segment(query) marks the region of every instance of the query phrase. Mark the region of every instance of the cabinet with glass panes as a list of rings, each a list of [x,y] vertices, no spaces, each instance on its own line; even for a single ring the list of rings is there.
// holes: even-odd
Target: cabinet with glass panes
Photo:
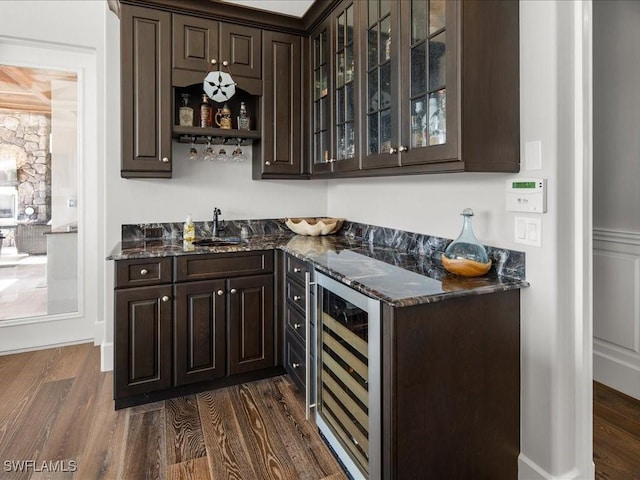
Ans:
[[[358,90],[358,81],[356,61],[358,55],[357,48],[357,32],[354,28],[359,1],[348,0],[341,3],[323,23],[316,29],[311,38],[313,61],[313,79],[314,83],[312,111],[313,119],[312,158],[312,173],[317,174],[358,170],[360,166],[359,161],[358,133],[359,123],[356,112]]]
[[[366,89],[363,93],[363,103],[366,107],[366,150],[363,160],[363,169],[371,169],[399,166],[411,173],[426,171],[494,171],[515,172],[519,171],[519,115],[518,2],[499,0],[490,2],[434,0],[411,0],[399,2],[380,0],[366,0],[366,14],[360,18],[368,23],[362,41],[366,48]]]

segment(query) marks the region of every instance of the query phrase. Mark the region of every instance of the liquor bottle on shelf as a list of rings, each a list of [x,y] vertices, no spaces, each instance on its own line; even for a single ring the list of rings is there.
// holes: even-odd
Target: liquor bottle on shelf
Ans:
[[[208,97],[205,92],[202,96],[202,102],[200,106],[200,128],[207,128],[212,126],[212,106],[208,102]]]
[[[190,94],[186,93],[181,94],[182,100],[182,104],[179,109],[179,125],[184,126],[193,127],[193,109],[189,105]]]
[[[237,128],[240,130],[250,130],[250,117],[248,116],[244,102],[241,101],[240,112],[237,118]]]

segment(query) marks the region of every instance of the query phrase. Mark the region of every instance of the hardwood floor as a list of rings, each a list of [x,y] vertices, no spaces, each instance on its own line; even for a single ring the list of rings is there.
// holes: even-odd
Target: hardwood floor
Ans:
[[[619,392],[597,382],[594,382],[594,457],[597,480],[635,480],[640,479],[640,401]]]
[[[106,479],[231,479],[235,480],[274,479],[342,480],[347,478],[320,438],[314,425],[304,419],[303,399],[286,376],[116,411],[112,397],[112,373],[100,373],[99,348],[87,344],[0,357],[0,479]],[[29,460],[36,462],[22,467],[16,462]]]
[[[120,479],[226,479],[241,480],[262,479],[343,480],[347,478],[320,438],[313,424],[304,420],[303,399],[286,376],[116,411],[112,397],[112,373],[100,373],[99,349],[87,344],[0,357],[0,479],[80,479],[103,480]],[[597,480],[640,480],[640,402],[594,381],[594,456]],[[35,461],[18,472],[19,465],[12,462]]]

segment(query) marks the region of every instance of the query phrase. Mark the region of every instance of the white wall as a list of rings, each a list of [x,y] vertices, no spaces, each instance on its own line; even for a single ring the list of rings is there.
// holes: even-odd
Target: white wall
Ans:
[[[640,139],[638,132],[640,121],[640,96],[637,91],[640,80],[640,3],[636,1],[594,2],[594,91],[599,93],[594,96],[594,379],[640,399],[640,216],[637,209],[640,204]]]
[[[522,424],[520,478],[589,478],[591,469],[590,460],[579,464],[580,458],[590,458],[591,450],[582,455],[575,453],[580,448],[591,449],[589,442],[576,446],[579,423],[584,422],[589,433],[591,398],[578,398],[574,362],[581,345],[576,345],[577,326],[571,323],[583,321],[575,315],[573,300],[575,294],[572,276],[575,265],[571,250],[576,241],[574,230],[574,161],[573,142],[573,3],[543,1],[521,1],[520,37],[521,65],[521,142],[538,140],[542,142],[543,170],[510,175],[500,174],[455,174],[330,181],[328,215],[345,217],[352,220],[452,238],[458,235],[462,225],[459,213],[467,206],[475,209],[474,230],[483,243],[526,252],[526,275],[532,286],[522,291]],[[527,247],[514,243],[514,214],[505,210],[505,182],[519,176],[540,176],[548,179],[548,212],[542,216],[543,248]]]

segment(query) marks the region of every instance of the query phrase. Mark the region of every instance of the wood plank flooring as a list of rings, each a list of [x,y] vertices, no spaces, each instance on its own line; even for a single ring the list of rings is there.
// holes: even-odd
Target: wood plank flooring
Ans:
[[[594,382],[593,396],[594,400],[594,457],[597,480],[635,480],[640,479],[640,401],[619,392],[597,382]]]
[[[305,480],[345,480],[345,475],[320,438],[314,425],[304,419],[303,398],[286,376],[116,411],[112,397],[112,373],[100,373],[99,348],[87,344],[0,357],[0,479],[62,480],[169,479],[250,480],[254,479]],[[27,461],[35,461],[20,472],[15,464],[8,473],[5,462]]]
[[[0,357],[0,479],[62,480],[163,479],[245,480],[260,479],[342,480],[346,477],[319,437],[315,427],[304,419],[303,399],[286,376],[116,411],[112,397],[112,374],[99,372],[99,348],[87,344]],[[640,402],[594,381],[594,456],[597,480],[640,480]],[[5,461],[33,460],[41,471],[43,461],[52,468],[72,470],[71,465],[77,465],[77,471],[35,472],[33,464],[24,471],[5,471]]]

